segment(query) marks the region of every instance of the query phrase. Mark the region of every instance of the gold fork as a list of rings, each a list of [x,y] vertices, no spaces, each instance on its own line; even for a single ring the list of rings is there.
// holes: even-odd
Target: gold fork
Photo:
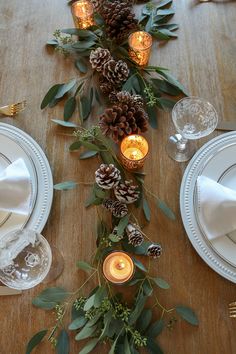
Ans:
[[[234,318],[236,318],[236,302],[233,302],[229,304],[229,317]]]
[[[5,106],[0,107],[0,113],[7,116],[13,116],[19,113],[25,109],[26,107],[26,100],[23,101],[18,103],[17,103]]]

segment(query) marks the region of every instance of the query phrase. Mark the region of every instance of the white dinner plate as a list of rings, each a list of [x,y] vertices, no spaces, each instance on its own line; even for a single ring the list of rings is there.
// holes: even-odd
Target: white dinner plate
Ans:
[[[33,193],[35,196],[35,201],[32,197],[32,210],[24,226],[34,230],[40,233],[43,229],[47,221],[51,209],[53,194],[53,182],[51,170],[46,156],[35,140],[23,131],[13,126],[4,123],[0,123],[0,137],[3,135],[7,137],[18,145],[22,155],[25,154],[24,157],[32,179]],[[16,224],[12,223],[8,228],[16,229]],[[7,157],[11,160],[8,153]]]
[[[236,132],[230,132],[213,139],[203,146],[194,156],[190,162],[184,174],[181,186],[180,197],[180,205],[183,222],[188,236],[195,249],[208,265],[222,276],[236,283],[236,231],[232,233],[210,241],[204,233],[202,229],[198,218],[198,214],[196,206],[197,201],[196,184],[198,176],[203,175],[208,177],[228,187],[236,190]]]

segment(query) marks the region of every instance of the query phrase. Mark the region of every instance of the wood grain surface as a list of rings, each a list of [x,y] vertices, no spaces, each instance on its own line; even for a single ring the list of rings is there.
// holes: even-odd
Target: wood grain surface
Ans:
[[[186,164],[178,164],[167,157],[165,145],[169,135],[174,131],[169,113],[159,112],[159,126],[157,132],[150,129],[148,138],[151,145],[151,154],[145,166],[147,174],[146,182],[150,189],[168,203],[177,214],[177,221],[173,222],[157,212],[153,203],[152,221],[146,230],[152,238],[162,244],[165,252],[157,264],[157,273],[171,284],[171,290],[158,292],[159,300],[167,306],[182,304],[188,305],[196,311],[199,317],[200,323],[198,329],[180,321],[172,332],[167,330],[160,336],[160,344],[166,354],[236,354],[236,321],[228,317],[227,307],[229,302],[236,300],[236,288],[234,284],[222,278],[206,265],[191,246],[182,224],[179,209],[179,192],[181,180]],[[43,96],[54,83],[67,81],[77,74],[70,60],[46,50],[45,44],[55,29],[72,27],[73,23],[69,8],[64,0],[0,0],[0,104],[5,104],[24,99],[28,101],[28,108],[15,119],[5,118],[1,120],[18,127],[30,134],[43,148],[48,157],[53,173],[55,183],[65,180],[93,181],[94,172],[98,165],[98,160],[94,159],[89,162],[78,161],[78,155],[67,153],[71,141],[70,137],[61,135],[66,131],[57,127],[51,122],[51,118],[62,119],[63,111],[59,106],[51,110],[41,111],[39,107]],[[202,3],[192,0],[175,0],[176,14],[172,22],[180,23],[179,38],[168,43],[154,45],[151,63],[169,68],[189,90],[192,95],[198,95],[206,98],[216,107],[221,119],[230,120],[235,119],[236,105],[236,5],[235,1],[221,1]],[[51,243],[60,249],[65,259],[65,271],[54,284],[76,290],[87,276],[75,268],[76,260],[88,260],[95,247],[95,209],[85,210],[83,203],[89,192],[88,187],[80,187],[76,190],[61,193],[56,191],[51,214],[43,233]],[[24,354],[27,341],[36,332],[54,324],[53,314],[34,308],[31,304],[32,298],[44,288],[43,284],[18,296],[0,297],[0,317],[1,321],[0,354]],[[49,343],[43,343],[34,353],[53,353]],[[78,354],[80,347],[72,338],[70,354]],[[107,347],[100,347],[93,352],[98,354],[107,352]],[[211,136],[198,142],[199,147],[219,132]]]

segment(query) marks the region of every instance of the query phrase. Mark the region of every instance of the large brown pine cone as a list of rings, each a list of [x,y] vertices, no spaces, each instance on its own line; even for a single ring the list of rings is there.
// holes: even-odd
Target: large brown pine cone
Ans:
[[[125,104],[121,105],[114,105],[110,108],[107,108],[104,113],[100,116],[100,120],[99,125],[104,135],[110,136],[116,142],[117,142],[127,135],[133,134],[137,134],[147,131],[148,121],[148,117],[146,112],[138,105],[134,106],[130,104]]]
[[[130,181],[125,181],[123,184],[122,182],[115,187],[114,189],[114,193],[117,199],[121,202],[128,204],[130,204],[138,200],[139,196],[138,186],[132,184],[132,180]]]
[[[107,1],[108,0],[91,0],[93,4],[93,6],[96,12],[101,13],[102,13],[102,10]]]
[[[130,224],[127,225],[126,229],[127,237],[128,235],[129,244],[131,244],[135,247],[139,246],[143,243],[144,239],[144,238],[138,226],[130,223]]]
[[[105,164],[101,164],[99,168],[95,173],[95,179],[98,186],[104,189],[111,189],[117,186],[121,178],[120,172],[113,164],[107,165]]]
[[[103,76],[101,75],[99,78],[99,85],[100,89],[104,95],[108,95],[113,92],[115,92],[114,89],[115,91],[114,85],[110,82]]]
[[[110,51],[108,49],[104,49],[104,48],[99,47],[96,49],[91,51],[90,56],[90,62],[92,66],[92,68],[99,72],[101,72],[106,62],[110,61],[112,58]]]
[[[137,29],[137,19],[136,21],[135,16],[132,12],[132,5],[130,1],[124,0],[116,0],[112,2],[107,2],[102,12],[103,17],[106,24],[106,31],[109,37],[116,40],[119,43],[126,39],[131,31]]]
[[[116,61],[112,59],[111,59],[104,64],[103,69],[103,76],[111,83],[116,87],[120,87],[123,82],[126,81],[129,75],[129,69],[126,63],[122,60]]]

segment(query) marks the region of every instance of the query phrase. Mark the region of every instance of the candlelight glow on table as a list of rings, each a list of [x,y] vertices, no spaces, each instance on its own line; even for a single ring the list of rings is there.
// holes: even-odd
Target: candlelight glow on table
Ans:
[[[130,49],[129,52],[130,58],[140,66],[144,66],[147,65],[150,57],[152,42],[152,37],[149,33],[142,31],[138,31],[133,33],[129,36],[129,41],[128,39]]]
[[[111,282],[117,284],[122,284],[126,282],[132,278],[134,271],[134,264],[131,258],[127,253],[120,251],[117,251],[110,253],[105,259],[103,263],[103,273],[106,279]]]
[[[80,0],[73,3],[71,8],[74,21],[76,27],[81,29],[85,29],[90,27],[95,24],[94,23],[94,11],[93,4],[88,0]]]
[[[143,136],[139,135],[129,135],[122,140],[120,148],[121,154],[121,159],[123,164],[127,169],[132,170],[138,169],[143,167],[145,159],[146,159],[148,152],[149,149],[148,144],[146,140]]]

